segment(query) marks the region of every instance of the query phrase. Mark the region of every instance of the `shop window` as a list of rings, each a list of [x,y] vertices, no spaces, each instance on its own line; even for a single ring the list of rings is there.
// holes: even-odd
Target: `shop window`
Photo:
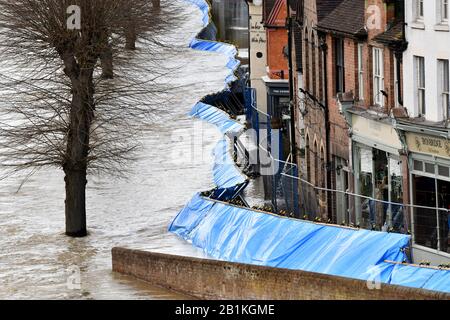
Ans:
[[[438,211],[439,221],[439,250],[445,252],[449,252],[449,212],[446,210],[450,209],[450,182],[446,181],[438,180],[437,184],[438,206],[443,209]]]
[[[389,201],[389,185],[388,166],[388,162],[387,153],[383,151],[377,149],[373,149],[374,160],[375,170],[375,193],[374,191],[375,200],[380,200],[375,202],[375,210],[372,214],[371,218],[371,222],[380,228],[387,222],[387,216],[389,204],[382,201]]]
[[[390,203],[391,224],[396,232],[405,232],[405,214],[403,205],[403,179],[401,171],[402,171],[402,162],[394,158],[390,158],[389,162],[389,168],[391,183],[391,196]]]
[[[449,223],[450,195],[450,181],[445,181],[438,178],[427,177],[421,176],[418,171],[413,178],[413,185],[414,205],[419,206],[414,208],[414,235],[415,243],[430,248],[445,252],[449,252]],[[438,171],[440,175],[448,177],[449,172],[449,168],[444,166],[438,165]]]
[[[443,166],[439,165],[438,168],[438,174],[441,175],[439,176],[450,177],[450,168],[448,167]]]
[[[373,157],[372,150],[361,147],[357,147],[356,150],[357,150],[356,159],[359,159],[358,168],[359,166],[359,177],[357,182],[358,188],[357,193],[365,197],[373,198]],[[374,214],[374,202],[367,198],[358,197],[356,200],[357,215],[360,219],[360,221],[357,217],[357,223],[360,223],[363,228],[372,228],[371,221],[370,221]]]
[[[423,163],[422,161],[414,160],[414,170],[419,171],[423,171]]]
[[[414,184],[414,204],[422,207],[414,207],[414,238],[416,243],[423,246],[434,249],[437,249],[438,242],[436,210],[436,194],[435,179],[427,177],[415,176],[413,180]],[[422,208],[424,207],[430,207],[428,208]]]
[[[430,163],[425,163],[425,172],[433,174],[435,173],[435,168],[434,164]]]

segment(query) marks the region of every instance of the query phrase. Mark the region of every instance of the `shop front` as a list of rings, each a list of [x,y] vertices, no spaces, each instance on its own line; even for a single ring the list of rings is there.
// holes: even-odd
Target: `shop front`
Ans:
[[[404,205],[405,201],[404,196],[405,183],[403,177],[404,161],[401,155],[402,145],[397,133],[388,120],[373,120],[369,114],[364,116],[352,114],[352,156],[355,191],[356,196],[354,198],[356,224],[363,228],[377,230],[393,230],[397,232],[407,233],[408,225]]]
[[[436,250],[438,254],[446,253],[450,253],[449,223],[450,195],[450,142],[444,138],[417,133],[407,132],[406,137],[407,142],[410,153],[409,159],[410,165],[410,190],[412,202],[414,206],[412,219],[413,233],[413,241],[415,245],[421,246],[429,249]]]

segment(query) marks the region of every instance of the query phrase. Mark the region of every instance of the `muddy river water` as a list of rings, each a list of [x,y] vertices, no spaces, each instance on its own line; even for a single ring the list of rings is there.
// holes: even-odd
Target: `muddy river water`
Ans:
[[[176,45],[186,47],[173,55],[168,55],[171,63],[181,65],[172,81],[176,84],[190,84],[186,87],[173,91],[169,103],[161,103],[162,117],[145,127],[138,161],[132,164],[131,171],[127,180],[108,177],[89,177],[87,207],[89,236],[82,239],[72,239],[64,236],[64,183],[62,173],[56,169],[41,170],[33,176],[20,188],[24,176],[14,176],[0,182],[0,299],[175,299],[184,297],[111,272],[111,247],[118,246],[178,254],[199,256],[203,254],[167,232],[168,224],[195,192],[206,190],[212,187],[212,159],[211,152],[220,136],[216,128],[192,119],[185,115],[203,95],[221,90],[226,73],[226,58],[216,54],[193,51],[187,47],[189,42],[202,27],[201,14],[196,8],[181,0],[170,2],[187,16],[173,31]],[[75,284],[74,277],[79,277],[80,287]]]

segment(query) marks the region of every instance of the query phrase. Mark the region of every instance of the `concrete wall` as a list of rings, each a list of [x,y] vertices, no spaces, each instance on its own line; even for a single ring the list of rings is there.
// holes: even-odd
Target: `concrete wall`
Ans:
[[[118,248],[112,249],[113,271],[123,273],[184,294],[204,299],[224,299],[293,300],[327,299],[336,300],[359,299],[450,299],[449,294],[428,291],[388,285],[382,285],[380,290],[370,290],[365,281],[355,280],[307,272],[248,265],[218,261],[176,256]]]
[[[431,265],[437,266],[443,264],[450,264],[450,254],[439,251],[425,247],[413,243],[412,250],[412,258],[414,263],[418,264],[423,261],[427,261],[431,263]]]

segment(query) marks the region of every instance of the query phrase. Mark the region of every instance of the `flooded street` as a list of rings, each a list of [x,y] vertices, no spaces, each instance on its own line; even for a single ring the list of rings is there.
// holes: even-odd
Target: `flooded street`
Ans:
[[[173,76],[174,84],[193,84],[187,88],[175,90],[170,103],[161,104],[161,111],[170,110],[155,123],[147,125],[142,139],[143,147],[137,162],[131,164],[131,173],[126,181],[109,177],[89,177],[87,207],[89,237],[82,239],[71,239],[64,235],[64,183],[62,171],[55,170],[43,170],[36,173],[21,187],[25,175],[11,177],[0,182],[0,299],[177,299],[181,296],[111,272],[111,247],[120,246],[177,254],[202,255],[197,250],[166,232],[171,220],[196,192],[212,188],[212,159],[211,152],[221,135],[215,127],[190,118],[186,114],[197,101],[206,94],[222,90],[226,73],[226,58],[215,54],[194,51],[188,48],[189,41],[202,28],[201,13],[196,8],[180,0],[171,3],[190,17],[173,30],[179,46],[184,45],[184,49],[169,58],[168,64],[182,66]],[[80,270],[81,290],[70,285],[72,276]],[[200,140],[202,148],[191,151],[193,144],[199,145],[199,141],[192,142],[193,134],[204,137]]]

